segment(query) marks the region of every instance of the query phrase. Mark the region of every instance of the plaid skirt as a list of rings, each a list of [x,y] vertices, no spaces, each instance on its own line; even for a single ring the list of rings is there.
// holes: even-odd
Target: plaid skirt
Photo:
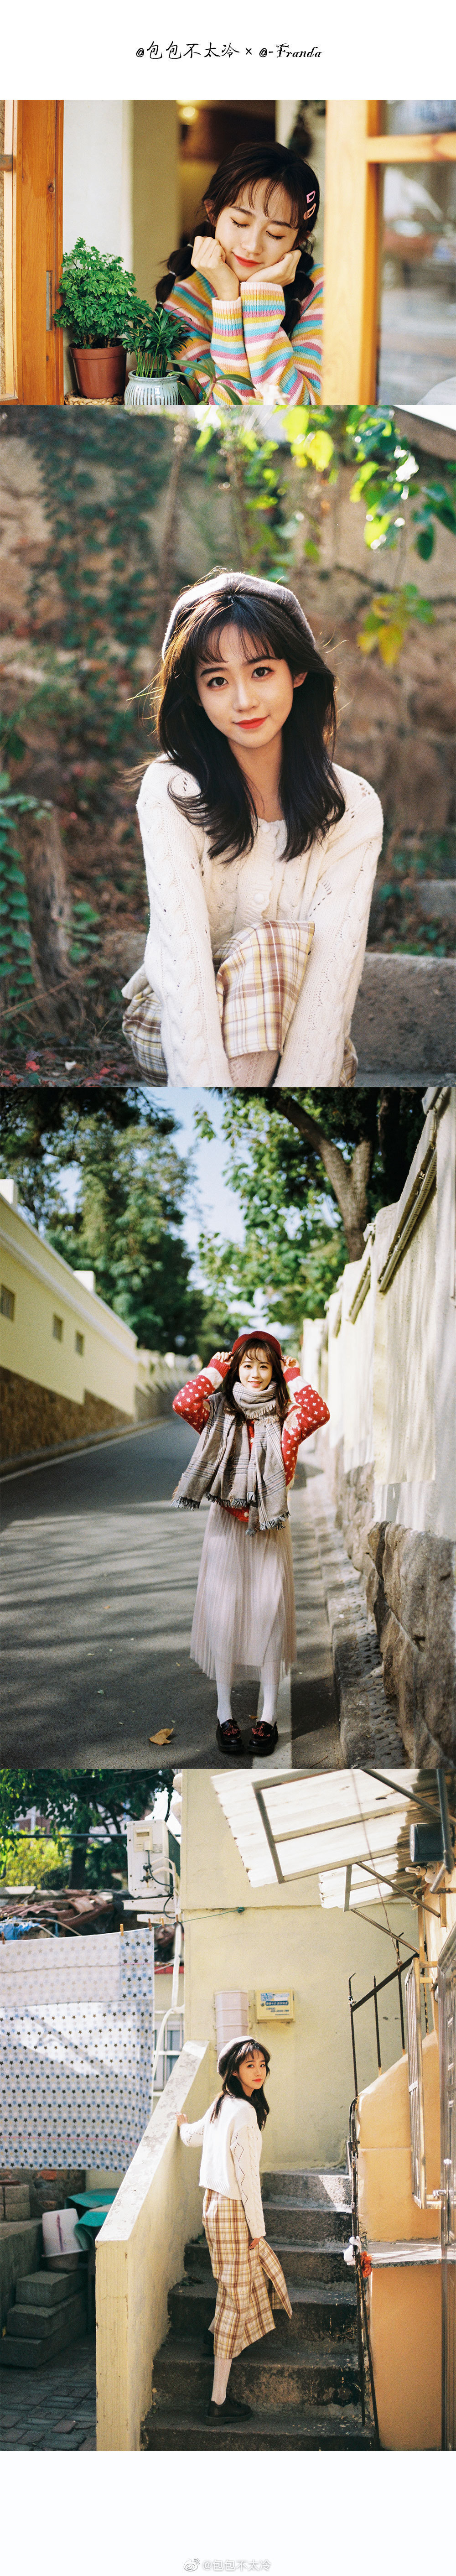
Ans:
[[[292,2311],[283,2273],[277,2256],[263,2239],[260,2247],[252,2245],[242,2202],[206,2190],[203,2207],[203,2223],[210,2254],[213,2275],[218,2284],[214,2324],[214,2352],[217,2358],[231,2361],[247,2347],[275,2328],[271,2308],[283,2307],[290,2318]]]
[[[314,927],[313,922],[278,922],[259,921],[232,943],[216,974],[216,987],[224,1046],[228,1059],[268,1051],[281,1055],[311,950]],[[127,1005],[121,1026],[142,1069],[148,1072],[156,1086],[166,1084],[168,1076],[161,1038],[162,1005],[154,993],[142,965],[123,989],[123,998]]]

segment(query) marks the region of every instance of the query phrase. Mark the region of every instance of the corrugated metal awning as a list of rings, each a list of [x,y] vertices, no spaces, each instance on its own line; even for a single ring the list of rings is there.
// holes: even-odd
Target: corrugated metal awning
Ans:
[[[267,1771],[266,1767],[248,1775],[239,1771],[212,1775],[215,1789],[252,1887],[318,1876],[322,1904],[350,1908],[379,1901],[380,1896],[402,1902],[423,1879],[410,1860],[409,1839],[410,1822],[440,1822],[436,1774],[432,1772],[406,1769],[385,1774],[364,1769],[323,1773]]]

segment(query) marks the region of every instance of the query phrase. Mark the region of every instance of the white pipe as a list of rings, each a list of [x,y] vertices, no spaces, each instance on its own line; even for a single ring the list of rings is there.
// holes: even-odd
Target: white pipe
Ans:
[[[158,2034],[153,2060],[151,2076],[151,2114],[153,2110],[155,2074],[165,2030],[170,2019],[183,2013],[184,2006],[178,2003],[179,1972],[182,1948],[182,1925],[179,1920],[176,1925],[171,1998],[171,2002],[162,2019]]]

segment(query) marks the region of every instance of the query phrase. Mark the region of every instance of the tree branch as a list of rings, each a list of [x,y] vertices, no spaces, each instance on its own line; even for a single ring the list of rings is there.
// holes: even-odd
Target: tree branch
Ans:
[[[270,1114],[281,1114],[297,1131],[316,1154],[323,1166],[342,1218],[350,1259],[360,1259],[364,1251],[364,1229],[367,1219],[367,1196],[373,1153],[373,1139],[366,1137],[355,1145],[350,1166],[346,1162],[340,1148],[327,1138],[319,1122],[293,1100],[292,1096],[281,1091],[273,1100],[264,1095]]]

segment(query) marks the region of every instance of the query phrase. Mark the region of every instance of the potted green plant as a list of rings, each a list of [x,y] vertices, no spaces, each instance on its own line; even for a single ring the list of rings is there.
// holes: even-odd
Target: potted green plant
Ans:
[[[179,349],[188,336],[187,328],[160,304],[153,311],[147,303],[137,300],[133,322],[133,338],[125,339],[125,343],[136,357],[136,372],[129,375],[125,396],[125,406],[144,409],[174,408],[188,396],[188,388],[184,386],[176,369],[176,359]]]
[[[102,252],[79,237],[72,251],[63,255],[59,287],[59,301],[54,317],[57,327],[67,330],[70,336],[70,350],[79,391],[86,397],[112,399],[123,395],[126,371],[126,348],[133,345],[133,318],[137,305],[135,277],[126,271],[120,256]]]

